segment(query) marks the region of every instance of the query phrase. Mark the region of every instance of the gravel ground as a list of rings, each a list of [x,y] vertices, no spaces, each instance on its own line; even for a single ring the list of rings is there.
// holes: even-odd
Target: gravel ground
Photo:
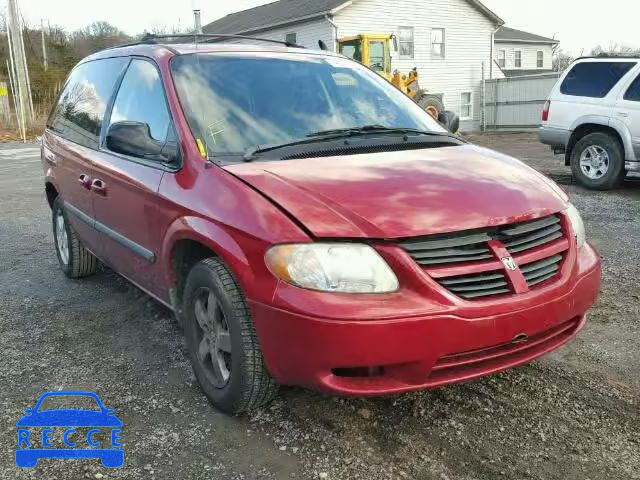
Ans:
[[[583,214],[591,242],[599,248],[605,262],[602,295],[585,330],[570,345],[530,365],[464,385],[382,399],[340,399],[288,387],[272,405],[245,418],[228,418],[210,407],[193,379],[181,335],[170,313],[109,270],[82,281],[67,280],[58,269],[52,244],[50,213],[43,196],[42,177],[35,145],[0,145],[0,363],[0,478],[73,478],[358,479],[640,479],[640,326],[640,213],[640,179],[631,179],[615,192],[588,192],[572,184],[569,170],[531,135],[513,134],[472,138],[476,142],[518,157],[562,184]],[[34,470],[19,470],[15,465],[16,423],[25,408],[31,408],[43,392],[57,389],[96,391],[107,408],[114,408],[124,425],[125,466],[118,470],[103,469],[98,461],[42,460]]]

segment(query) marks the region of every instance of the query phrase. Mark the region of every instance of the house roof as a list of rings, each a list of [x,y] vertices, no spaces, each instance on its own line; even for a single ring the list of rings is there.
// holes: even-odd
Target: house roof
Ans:
[[[495,33],[495,42],[500,42],[534,43],[541,43],[556,44],[560,41],[554,39],[511,28],[503,26]]]
[[[357,0],[279,0],[268,4],[230,14],[212,22],[202,28],[205,33],[235,34],[256,32],[282,26],[289,25],[319,18],[325,15],[330,15],[347,6]],[[498,25],[503,25],[504,21],[489,9],[479,0],[465,0]]]

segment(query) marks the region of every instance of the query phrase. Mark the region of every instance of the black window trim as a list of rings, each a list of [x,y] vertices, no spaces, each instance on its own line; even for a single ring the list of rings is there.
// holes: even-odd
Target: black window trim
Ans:
[[[629,98],[628,95],[632,88],[637,87],[640,89],[640,70],[636,75],[631,81],[625,91],[623,95],[623,100],[625,101],[636,102],[640,102],[640,98],[636,99]]]
[[[619,59],[617,58],[605,57],[600,61],[595,61],[591,62],[587,61],[583,62],[575,62],[567,72],[567,73],[563,78],[559,88],[560,93],[567,96],[576,97],[600,99],[606,98],[612,94],[618,87],[618,89],[622,88],[621,85],[627,76],[631,75],[633,71],[637,68],[638,62],[628,61],[630,62],[614,61]],[[599,96],[587,95],[578,95],[574,93],[568,93],[563,90],[569,77],[575,68],[580,65],[593,64],[605,64],[603,63],[614,64],[619,64],[630,63],[631,65],[629,69],[623,74],[617,80],[604,95]],[[625,56],[620,58],[626,58]]]
[[[161,70],[153,58],[140,55],[129,55],[127,63],[121,75],[116,82],[114,89],[114,94],[108,103],[102,125],[98,151],[106,153],[128,161],[152,168],[173,173],[180,171],[183,167],[184,163],[180,137],[175,125],[162,76]],[[179,156],[178,154],[178,161],[175,165],[152,160],[148,160],[111,151],[106,146],[106,136],[110,121],[113,108],[125,76],[131,65],[132,61],[137,59],[148,62],[153,65],[157,72],[162,85],[162,90],[169,118],[169,128],[173,128],[177,140]]]

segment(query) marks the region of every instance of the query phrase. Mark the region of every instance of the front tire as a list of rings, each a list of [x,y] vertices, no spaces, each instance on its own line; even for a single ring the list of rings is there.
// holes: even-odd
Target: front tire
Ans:
[[[56,252],[60,267],[67,277],[75,279],[89,276],[95,273],[97,269],[97,258],[82,245],[75,232],[69,223],[63,207],[63,200],[58,196],[53,203],[52,212],[52,217],[54,241]]]
[[[278,387],[266,369],[254,327],[244,295],[228,268],[216,258],[207,258],[196,264],[187,277],[184,293],[184,325],[186,340],[195,376],[206,395],[215,406],[224,412],[236,414],[252,410],[271,401],[277,393]]]
[[[585,136],[577,142],[571,153],[571,162],[572,172],[578,183],[587,188],[597,190],[605,190],[613,188],[622,182],[625,174],[624,163],[624,153],[618,139],[607,133],[597,132]]]

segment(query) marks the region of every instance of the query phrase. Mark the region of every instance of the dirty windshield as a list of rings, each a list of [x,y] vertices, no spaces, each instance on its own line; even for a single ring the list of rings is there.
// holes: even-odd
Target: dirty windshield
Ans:
[[[327,130],[376,125],[446,133],[442,127],[408,98],[376,74],[355,62],[341,58],[325,56],[293,54],[254,54],[250,55],[196,54],[176,57],[172,63],[172,71],[182,105],[194,135],[204,143],[209,154],[239,153],[257,145],[277,145],[301,139],[311,134]]]

